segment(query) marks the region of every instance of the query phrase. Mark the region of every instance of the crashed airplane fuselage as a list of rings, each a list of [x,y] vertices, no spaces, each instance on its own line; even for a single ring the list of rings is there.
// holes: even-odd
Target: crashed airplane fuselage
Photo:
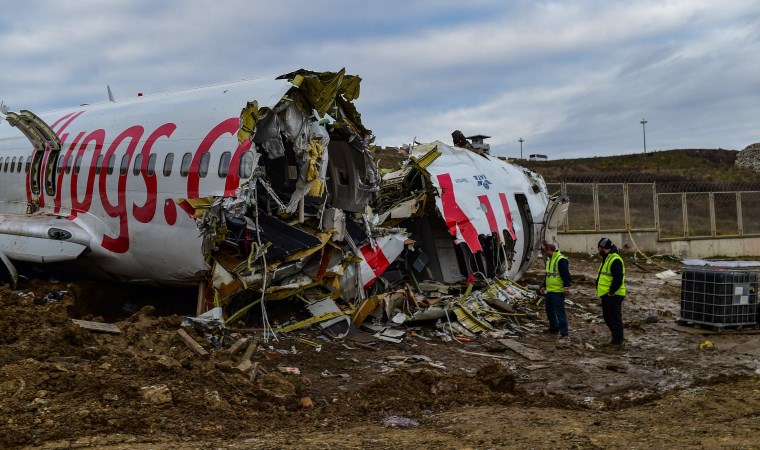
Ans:
[[[237,82],[57,111],[38,116],[28,111],[7,114],[0,125],[0,261],[13,280],[17,273],[13,261],[40,263],[88,261],[97,271],[118,280],[172,284],[210,284],[217,303],[245,290],[261,293],[263,299],[284,298],[317,289],[320,296],[362,298],[378,278],[388,273],[394,277],[416,276],[443,282],[458,281],[473,273],[519,277],[536,255],[537,242],[546,237],[549,199],[543,181],[534,174],[501,161],[435,142],[415,149],[405,169],[381,182],[371,151],[371,138],[352,102],[359,96],[360,78],[343,73],[318,73],[301,70],[275,78]]]

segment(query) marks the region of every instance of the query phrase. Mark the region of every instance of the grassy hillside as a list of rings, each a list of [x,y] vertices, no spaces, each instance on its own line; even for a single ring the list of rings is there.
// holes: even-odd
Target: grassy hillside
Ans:
[[[739,151],[716,149],[682,149],[627,155],[572,159],[563,159],[551,161],[519,161],[520,164],[543,175],[547,180],[560,181],[588,181],[592,178],[602,181],[638,181],[702,181],[725,182],[743,182],[760,183],[760,174],[751,170],[738,167],[734,164]]]
[[[748,186],[760,186],[760,174],[749,169],[736,167],[735,162],[739,151],[718,149],[680,149],[636,154],[572,159],[561,159],[545,161],[511,160],[510,161],[539,173],[549,182],[647,182],[670,183],[703,183],[707,185],[723,185],[730,189],[742,189]],[[399,153],[391,149],[384,149],[375,153],[382,168],[397,168],[400,160]]]

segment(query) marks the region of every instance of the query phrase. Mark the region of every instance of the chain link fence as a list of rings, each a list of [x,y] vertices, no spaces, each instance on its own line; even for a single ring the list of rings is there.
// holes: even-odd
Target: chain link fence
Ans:
[[[657,231],[660,239],[679,239],[732,237],[760,235],[760,189],[751,191],[673,191],[673,184],[664,187],[659,183],[585,183],[564,182],[560,183],[547,183],[548,191],[553,195],[569,195],[570,205],[564,228],[565,232],[637,231]],[[691,187],[697,186],[692,182]]]

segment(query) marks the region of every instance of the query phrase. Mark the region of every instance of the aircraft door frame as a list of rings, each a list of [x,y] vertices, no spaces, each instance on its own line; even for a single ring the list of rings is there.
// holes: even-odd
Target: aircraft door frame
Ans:
[[[56,164],[61,147],[60,139],[54,131],[39,117],[30,111],[22,110],[18,113],[10,112],[6,113],[6,119],[9,124],[17,128],[27,137],[34,149],[29,179],[30,190],[34,199],[38,198],[42,193],[42,185],[45,184],[45,193],[50,196],[54,196],[56,188]]]

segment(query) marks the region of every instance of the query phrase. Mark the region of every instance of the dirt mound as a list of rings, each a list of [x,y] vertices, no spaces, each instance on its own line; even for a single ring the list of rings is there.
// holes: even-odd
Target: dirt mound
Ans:
[[[390,412],[420,417],[424,411],[438,411],[458,405],[507,404],[513,400],[514,378],[507,366],[489,363],[474,374],[448,374],[419,366],[432,358],[417,357],[386,373],[366,373],[366,368],[355,366],[355,357],[343,365],[338,344],[325,343],[326,352],[307,359],[303,354],[312,347],[287,342],[263,344],[252,358],[260,361],[261,372],[252,383],[250,373],[236,369],[242,355],[211,347],[212,338],[183,327],[210,354],[204,357],[192,352],[178,336],[183,316],[155,316],[155,308],[148,305],[114,323],[121,334],[100,333],[78,326],[72,319],[103,319],[88,313],[79,297],[79,286],[40,282],[14,293],[6,286],[0,287],[0,303],[4,312],[0,327],[0,361],[0,396],[2,400],[0,446],[32,445],[87,436],[119,434],[149,436],[159,440],[171,435],[208,439],[219,433],[254,433],[258,430],[284,428],[317,420],[304,405],[316,403],[317,408],[330,407],[321,417],[349,418],[358,414],[378,418]],[[299,374],[280,373],[277,368],[300,367]],[[399,362],[394,350],[376,356]],[[346,388],[348,382],[355,391],[350,394]],[[349,395],[338,400],[341,390]],[[309,335],[309,343],[318,339]]]
[[[0,447],[68,448],[107,447],[122,450],[137,448],[417,448],[494,448],[513,447],[558,448],[571,441],[579,446],[619,447],[619,432],[654,448],[724,445],[687,430],[716,428],[739,444],[756,442],[756,424],[740,418],[759,416],[760,344],[754,331],[712,333],[678,327],[679,279],[664,281],[635,265],[626,268],[629,295],[624,308],[627,348],[612,353],[599,345],[609,339],[592,281],[599,262],[588,255],[571,255],[575,284],[567,307],[572,337],[567,341],[541,332],[546,326],[540,304],[535,307],[539,320],[514,315],[517,333],[507,339],[484,334],[459,341],[446,341],[426,331],[425,325],[411,327],[402,343],[372,342],[370,336],[336,339],[327,337],[320,328],[302,329],[265,341],[260,330],[241,330],[216,333],[181,326],[184,316],[166,312],[166,295],[156,296],[155,306],[130,295],[117,295],[76,284],[30,281],[20,292],[0,287]],[[120,334],[109,334],[80,327],[72,318],[117,325]],[[289,318],[287,305],[268,308],[273,321]],[[208,354],[194,353],[177,332],[181,329]],[[666,427],[656,434],[636,433],[640,423]],[[537,265],[524,279],[540,281],[543,268]]]

